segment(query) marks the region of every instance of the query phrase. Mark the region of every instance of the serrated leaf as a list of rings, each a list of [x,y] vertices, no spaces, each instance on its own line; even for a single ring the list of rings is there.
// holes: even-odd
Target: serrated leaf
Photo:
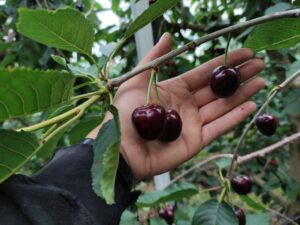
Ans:
[[[95,115],[93,116],[88,116],[84,118],[80,121],[70,130],[68,134],[70,143],[71,145],[80,143],[80,142],[84,140],[84,139],[89,132],[95,128],[102,122],[103,116],[99,115]]]
[[[80,76],[88,76],[86,75],[93,77],[98,77],[98,75],[99,73],[97,68],[96,65],[93,65],[89,67],[82,67],[70,64],[67,64],[68,69],[70,70],[73,75]]]
[[[266,211],[266,207],[263,204],[256,201],[247,195],[239,195],[240,199],[247,204],[247,205],[255,210],[262,211]]]
[[[300,112],[300,105],[298,100],[297,100],[293,102],[285,106],[285,107],[282,112],[282,113],[287,114],[293,116],[298,115]]]
[[[218,202],[217,200],[211,199],[202,204],[196,211],[193,218],[192,225],[238,225],[238,220],[231,206],[224,202]]]
[[[122,214],[120,221],[120,225],[138,225],[141,223],[138,223],[137,219],[137,215],[127,210],[125,210]]]
[[[63,66],[66,66],[67,64],[66,60],[64,60],[66,59],[62,57],[57,55],[51,55],[51,57],[54,61]]]
[[[244,45],[244,47],[253,49],[256,53],[262,50],[272,50],[292,47],[300,42],[300,20],[293,18],[285,18],[283,19],[277,20],[263,24],[257,26],[247,39]]]
[[[3,120],[20,116],[27,115],[44,110],[62,103],[69,100],[75,79],[71,74],[57,71],[44,71],[25,69],[0,69],[0,120]]]
[[[231,163],[232,159],[230,158],[221,158],[223,159],[216,160],[215,163],[218,167],[219,169],[220,170],[221,170],[228,167]]]
[[[70,8],[62,9],[55,11],[46,10],[42,9],[35,9],[19,8],[19,20],[17,26],[18,32],[25,36],[50,47],[58,48],[63,50],[74,51],[88,55],[90,55],[94,38],[94,34],[93,27],[89,21],[78,11]]]
[[[279,12],[287,10],[291,8],[291,5],[287,3],[283,2],[280,2],[272,6],[267,9],[266,8],[265,15],[277,12]]]
[[[137,206],[142,207],[151,207],[157,205],[161,203],[178,200],[184,198],[189,197],[198,193],[198,189],[193,185],[188,183],[185,183],[181,184],[176,184],[162,191],[155,191],[149,192],[144,195],[140,196],[137,201]]]
[[[30,160],[39,144],[37,138],[33,134],[22,131],[20,132],[6,130],[0,129],[0,184],[4,181],[19,170],[21,166],[25,164],[29,160]]]
[[[105,199],[107,204],[112,204],[116,201],[114,200],[115,194],[115,182],[117,170],[119,162],[119,151],[121,140],[121,136],[120,129],[118,112],[116,108],[111,105],[108,110],[113,114],[113,118],[105,123],[100,130],[97,136],[96,140],[94,144],[94,159],[91,171],[93,183],[92,184],[94,190],[97,195]]]
[[[137,17],[129,27],[127,31],[124,36],[124,39],[127,39],[137,31],[146,25],[162,15],[163,13],[169,9],[173,8],[174,6],[180,2],[180,0],[173,0],[169,1],[163,0],[158,0],[153,4],[139,16]]]

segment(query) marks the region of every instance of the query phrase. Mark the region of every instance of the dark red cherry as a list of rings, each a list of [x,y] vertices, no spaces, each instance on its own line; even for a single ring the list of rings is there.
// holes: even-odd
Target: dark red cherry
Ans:
[[[174,207],[172,206],[166,206],[168,207],[164,207],[159,210],[159,216],[164,219],[167,223],[167,224],[172,225],[174,221]]]
[[[180,115],[173,109],[168,109],[166,113],[166,124],[164,132],[163,132],[161,137],[159,139],[160,141],[165,142],[171,142],[175,140],[180,136],[182,128],[182,121]]]
[[[150,140],[154,140],[160,137],[164,131],[166,118],[166,114],[165,110],[162,106],[153,104],[149,104],[149,105],[139,107],[134,110],[132,114],[132,121],[138,133],[143,139]]]
[[[246,195],[250,193],[252,188],[252,182],[250,178],[248,176],[244,175],[237,175],[231,179],[231,186],[233,190],[237,193],[241,195]]]
[[[237,216],[239,223],[239,225],[246,225],[246,217],[244,211],[238,207],[235,206],[234,208],[236,216]]]
[[[210,86],[212,91],[217,97],[224,98],[232,96],[238,88],[240,84],[240,82],[241,76],[239,70],[233,67],[221,66],[213,70],[212,75],[210,81]]]
[[[276,130],[278,124],[278,120],[276,116],[267,114],[263,114],[263,115],[258,116],[256,120],[256,125],[260,132],[265,135],[268,136],[270,136],[274,134]]]

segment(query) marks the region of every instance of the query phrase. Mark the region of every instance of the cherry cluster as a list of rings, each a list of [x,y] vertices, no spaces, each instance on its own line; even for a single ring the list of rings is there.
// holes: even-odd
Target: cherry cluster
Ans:
[[[172,225],[174,221],[174,206],[172,205],[167,205],[164,207],[160,208],[159,212],[159,216],[166,221],[168,225]]]
[[[146,140],[154,140],[158,139],[163,142],[171,142],[175,140],[180,136],[182,128],[182,121],[180,116],[175,109],[171,109],[165,110],[163,106],[156,104],[147,104],[149,105],[142,106],[135,109],[132,114],[132,121],[136,130],[140,137]]]

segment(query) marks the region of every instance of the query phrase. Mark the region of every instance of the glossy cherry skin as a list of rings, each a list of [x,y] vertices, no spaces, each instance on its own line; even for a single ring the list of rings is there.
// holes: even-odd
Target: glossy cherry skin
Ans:
[[[139,107],[134,110],[132,114],[132,121],[137,132],[140,136],[141,137],[146,140],[154,140],[159,138],[162,134],[165,128],[166,116],[166,112],[164,108],[162,106],[154,104],[150,104],[148,105]]]
[[[221,66],[213,70],[212,75],[210,81],[210,86],[212,91],[217,97],[224,98],[229,97],[233,95],[240,85],[241,76],[239,70],[233,67]]]
[[[256,120],[256,125],[260,132],[265,135],[268,136],[272,136],[275,132],[278,124],[278,120],[276,116],[268,114],[264,114],[259,116],[258,116]]]
[[[160,141],[165,142],[171,142],[175,140],[180,136],[182,128],[182,121],[180,115],[173,109],[169,109],[166,113],[166,124],[165,129],[162,135],[159,139]]]
[[[237,175],[231,179],[231,186],[233,190],[237,193],[241,195],[246,195],[250,193],[252,188],[252,183],[251,178],[245,175]]]
[[[244,211],[238,207],[236,207],[235,205],[234,210],[239,222],[239,225],[246,225],[246,217]]]
[[[166,206],[168,207],[164,207],[159,210],[159,216],[164,219],[167,223],[167,224],[172,225],[174,222],[174,206]]]

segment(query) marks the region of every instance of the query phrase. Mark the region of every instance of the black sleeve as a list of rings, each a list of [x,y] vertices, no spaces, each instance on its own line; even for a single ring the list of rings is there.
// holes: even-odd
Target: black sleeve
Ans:
[[[131,189],[133,180],[131,172],[121,155],[117,176],[115,192],[116,192],[116,203],[110,206],[105,203],[104,200],[96,196],[91,187],[91,178],[90,171],[93,159],[92,140],[87,140],[80,144],[58,151],[52,160],[41,170],[34,177],[28,177],[21,175],[15,175],[10,178],[0,186],[0,224],[7,225],[118,225],[122,213],[127,207],[135,202],[138,196],[138,192],[132,192]]]

